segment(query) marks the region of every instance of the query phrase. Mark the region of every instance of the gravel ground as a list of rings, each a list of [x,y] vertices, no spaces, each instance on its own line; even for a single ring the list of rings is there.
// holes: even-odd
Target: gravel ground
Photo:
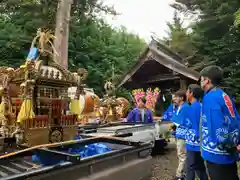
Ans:
[[[151,180],[172,180],[175,176],[177,165],[176,147],[175,144],[169,144],[166,149],[163,153],[155,157],[154,158],[152,175]]]
[[[171,180],[175,177],[177,165],[178,164],[177,159],[176,146],[174,141],[173,138],[171,143],[169,143],[164,152],[159,155],[154,157],[153,161],[153,165],[152,174],[151,180]],[[168,126],[169,122],[161,122],[160,129],[160,130],[163,134],[168,131]]]
[[[176,146],[174,143],[170,143],[172,144],[169,144],[164,152],[159,155],[154,157],[153,159],[152,176],[147,180],[172,180],[175,176],[178,162],[177,161],[177,157]],[[240,178],[240,162],[238,162],[238,172]]]

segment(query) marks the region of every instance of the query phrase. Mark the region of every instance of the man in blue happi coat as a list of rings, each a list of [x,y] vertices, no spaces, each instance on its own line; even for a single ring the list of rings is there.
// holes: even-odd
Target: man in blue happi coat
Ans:
[[[201,139],[202,143],[201,150],[203,159],[207,161],[207,167],[211,180],[239,180],[237,172],[236,155],[236,148],[239,143],[239,121],[236,109],[232,101],[228,95],[219,87],[219,85],[223,77],[223,73],[221,68],[217,66],[210,66],[205,68],[200,72],[201,78],[201,86],[205,92],[202,104],[202,108]]]
[[[153,118],[152,113],[150,109],[146,108],[145,103],[146,105],[146,100],[143,96],[142,98],[140,98],[138,102],[138,106],[131,111],[128,115],[126,119],[127,119],[127,122],[138,122],[147,123],[151,123],[153,122]]]
[[[172,98],[172,102],[169,106],[166,111],[165,110],[162,116],[162,120],[164,120],[167,121],[165,120],[171,121],[174,113],[176,112],[177,106],[175,102],[175,96],[173,93]]]
[[[171,123],[172,119],[172,118],[177,109],[177,106],[175,102],[175,96],[176,95],[172,94],[172,102],[169,106],[163,113],[162,117],[159,119],[162,121],[170,121]],[[175,135],[175,131],[169,132],[169,130],[163,129],[161,131],[166,141],[170,142],[170,139],[169,138],[171,133],[174,137]],[[172,126],[172,124],[169,125]],[[172,128],[171,126],[170,128]]]
[[[196,173],[199,179],[202,180],[208,180],[208,178],[205,167],[203,158],[201,157],[200,146],[200,136],[199,129],[201,114],[201,105],[199,101],[202,94],[202,91],[200,86],[196,84],[190,84],[188,88],[186,94],[187,99],[188,101],[191,105],[189,111],[189,115],[184,124],[187,129],[185,140],[187,153],[186,168],[186,179],[184,180],[195,180],[195,173]]]
[[[189,113],[189,106],[187,102],[186,104],[186,92],[182,90],[180,90],[175,93],[175,100],[176,104],[178,107],[172,118],[172,120],[176,127],[176,139],[177,151],[178,163],[178,167],[176,173],[176,180],[183,180],[184,178],[184,173],[185,167],[186,157],[185,140],[186,128],[184,125],[184,123],[188,117]]]

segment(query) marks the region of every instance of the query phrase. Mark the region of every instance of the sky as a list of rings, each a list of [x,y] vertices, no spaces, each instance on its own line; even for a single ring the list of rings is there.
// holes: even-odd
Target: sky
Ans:
[[[141,37],[148,41],[150,40],[150,36],[154,33],[160,38],[166,36],[166,32],[167,28],[166,23],[170,21],[171,22],[173,18],[174,10],[168,5],[175,0],[104,0],[104,4],[109,5],[113,5],[116,11],[121,14],[116,17],[108,16],[106,17],[107,21],[114,27],[118,27],[124,25],[129,31],[137,34]]]

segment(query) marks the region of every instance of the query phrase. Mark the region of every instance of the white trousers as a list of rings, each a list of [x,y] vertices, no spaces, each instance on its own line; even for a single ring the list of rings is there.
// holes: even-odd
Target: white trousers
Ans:
[[[184,175],[184,171],[186,160],[186,154],[185,141],[182,139],[176,139],[177,151],[178,163],[178,167],[176,172],[176,176],[179,177],[183,177]]]

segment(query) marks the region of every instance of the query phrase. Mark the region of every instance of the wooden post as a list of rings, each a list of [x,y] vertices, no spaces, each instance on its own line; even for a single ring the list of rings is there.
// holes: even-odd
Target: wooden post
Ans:
[[[54,45],[58,54],[55,54],[54,57],[55,62],[57,62],[65,68],[67,69],[68,67],[68,49],[69,29],[69,25],[70,17],[71,7],[73,0],[59,0],[58,5],[56,16],[56,23],[55,36],[56,38],[54,42]]]

